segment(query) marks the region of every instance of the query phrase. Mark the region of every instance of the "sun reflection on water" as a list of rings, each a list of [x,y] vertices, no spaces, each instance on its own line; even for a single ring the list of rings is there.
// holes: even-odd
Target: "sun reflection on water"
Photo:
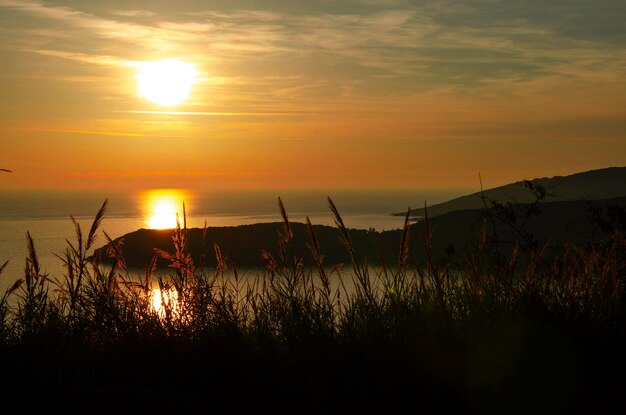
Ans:
[[[176,227],[177,214],[182,223],[183,209],[183,202],[184,204],[190,195],[187,191],[179,189],[160,189],[156,190],[147,190],[142,193],[141,197],[144,208],[144,212],[145,223],[149,229],[171,229]]]
[[[157,288],[152,289],[151,296],[151,304],[153,309],[157,314],[161,316],[165,315],[166,309],[168,308],[172,311],[176,311],[178,307],[178,293],[173,287],[161,290]]]

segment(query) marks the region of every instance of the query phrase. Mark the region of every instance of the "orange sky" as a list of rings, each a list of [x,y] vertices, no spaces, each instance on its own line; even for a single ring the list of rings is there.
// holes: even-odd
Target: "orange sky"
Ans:
[[[0,188],[135,188],[150,187],[221,188],[381,188],[476,187],[479,172],[489,187],[526,178],[564,174],[601,167],[626,165],[626,36],[623,29],[626,7],[623,2],[563,0],[544,2],[478,1],[365,1],[327,2],[281,1],[253,2],[199,1],[178,3],[178,8],[147,1],[114,1],[95,5],[77,1],[0,0],[0,167],[15,171],[0,176]],[[139,97],[135,77],[139,63],[173,57],[194,65],[198,73],[188,101],[168,108]]]

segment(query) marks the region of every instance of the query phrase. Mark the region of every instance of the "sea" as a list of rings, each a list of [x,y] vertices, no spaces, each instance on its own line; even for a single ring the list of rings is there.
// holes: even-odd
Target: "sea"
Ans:
[[[184,189],[147,189],[133,192],[103,191],[0,190],[0,265],[9,261],[0,276],[0,296],[16,279],[23,278],[27,248],[27,231],[33,239],[42,271],[59,278],[66,272],[60,259],[69,243],[76,243],[76,234],[72,216],[81,227],[83,234],[87,234],[95,216],[106,199],[108,204],[95,247],[100,247],[106,243],[103,231],[113,239],[142,228],[166,228],[175,226],[177,213],[181,222],[185,216],[189,228],[197,227],[232,226],[256,223],[282,221],[277,200],[280,196],[290,220],[294,222],[305,222],[307,215],[313,224],[335,225],[327,198],[331,197],[347,227],[359,229],[391,230],[401,228],[405,219],[391,213],[406,212],[408,207],[421,207],[425,203],[432,205],[468,193],[468,189],[444,189],[342,190],[274,190],[204,191]]]

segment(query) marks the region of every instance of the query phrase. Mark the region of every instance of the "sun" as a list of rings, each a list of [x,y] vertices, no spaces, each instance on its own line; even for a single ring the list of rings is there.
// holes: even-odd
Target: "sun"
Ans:
[[[196,81],[197,73],[195,65],[183,61],[177,58],[169,58],[156,61],[133,63],[137,70],[136,76],[138,92],[139,96],[149,101],[162,106],[173,106],[178,105],[187,100]]]

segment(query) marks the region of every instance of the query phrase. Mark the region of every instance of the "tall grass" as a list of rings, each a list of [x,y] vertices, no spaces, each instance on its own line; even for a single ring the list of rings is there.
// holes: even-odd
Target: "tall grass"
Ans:
[[[37,386],[41,395],[57,397],[60,392],[96,398],[126,384],[138,396],[157,398],[166,390],[169,398],[195,403],[224,396],[273,397],[275,404],[288,399],[342,400],[354,407],[372,400],[392,406],[413,399],[418,407],[460,408],[478,411],[571,411],[596,405],[592,397],[625,384],[619,370],[626,369],[624,355],[626,319],[626,239],[617,229],[608,243],[590,247],[566,246],[561,256],[548,260],[538,248],[528,261],[519,262],[517,249],[504,261],[493,255],[485,232],[467,254],[460,270],[434,259],[431,245],[434,231],[425,217],[426,231],[417,241],[410,240],[409,212],[405,219],[396,262],[373,268],[359,258],[337,207],[328,199],[343,245],[350,257],[349,272],[343,267],[327,267],[315,231],[308,217],[309,245],[315,267],[304,267],[303,253],[296,249],[286,207],[278,200],[284,228],[277,236],[278,256],[264,250],[265,274],[252,278],[241,274],[217,245],[205,249],[218,260],[214,270],[194,263],[187,249],[186,214],[173,232],[174,252],[157,251],[139,279],[127,270],[120,245],[105,234],[112,263],[90,255],[108,204],[104,201],[85,239],[80,225],[73,219],[76,238],[59,257],[66,269],[63,276],[42,274],[33,239],[27,234],[28,255],[23,278],[15,282],[0,299],[0,343],[12,378],[2,381],[7,393],[25,395],[21,385]],[[157,257],[169,261],[169,272],[156,271]],[[421,250],[423,261],[417,261],[416,251]],[[15,307],[7,300],[16,295]]]

